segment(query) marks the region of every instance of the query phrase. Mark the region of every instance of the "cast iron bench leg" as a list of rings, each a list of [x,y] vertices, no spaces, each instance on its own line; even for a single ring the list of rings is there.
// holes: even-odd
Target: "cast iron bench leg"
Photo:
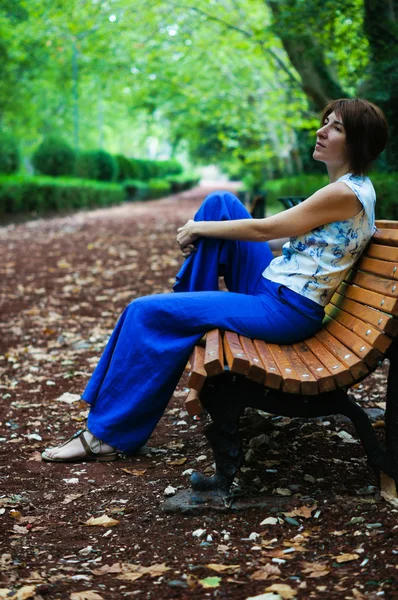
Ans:
[[[234,478],[243,462],[242,444],[239,432],[239,419],[244,407],[248,405],[242,401],[241,386],[234,376],[227,372],[221,375],[216,376],[206,383],[201,395],[203,406],[209,413],[213,422],[206,428],[205,433],[213,451],[216,467],[215,476],[207,477],[200,473],[193,473],[191,477],[191,486],[194,491],[215,491],[228,494]]]

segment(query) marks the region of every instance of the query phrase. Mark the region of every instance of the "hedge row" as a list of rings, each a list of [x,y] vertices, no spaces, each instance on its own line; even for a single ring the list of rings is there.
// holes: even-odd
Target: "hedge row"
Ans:
[[[275,210],[281,210],[281,205],[276,200],[282,196],[309,196],[328,183],[328,178],[324,175],[302,175],[297,177],[285,178],[267,182],[264,186],[267,192],[267,206]],[[398,179],[398,174],[372,173],[370,177],[375,188],[377,200],[376,205],[376,218],[398,220],[398,203],[397,199]]]
[[[79,179],[39,176],[32,177],[15,175],[7,176],[2,175],[0,179],[0,218],[5,215],[34,212],[41,214],[46,212],[105,206],[121,203],[126,200],[134,201],[139,200],[154,199],[168,195],[173,189],[173,180],[152,179],[147,182],[129,180],[123,184],[103,183]],[[197,183],[198,179],[191,176],[176,176],[178,186],[182,189],[188,189]]]
[[[177,160],[167,160],[159,161],[155,160],[131,159],[121,155],[114,156],[101,149],[89,151],[76,152],[63,138],[56,135],[46,136],[33,154],[31,162],[37,173],[57,177],[68,176],[100,181],[123,181],[129,179],[134,179],[146,181],[151,179],[183,174],[183,167]],[[14,137],[6,133],[0,132],[0,174],[9,174],[16,173],[20,167],[20,155],[17,142]]]

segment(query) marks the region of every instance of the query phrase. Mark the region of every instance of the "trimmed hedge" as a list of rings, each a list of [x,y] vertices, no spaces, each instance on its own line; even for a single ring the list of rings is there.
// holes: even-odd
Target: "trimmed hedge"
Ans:
[[[52,176],[73,175],[74,173],[76,154],[70,145],[62,138],[58,136],[51,135],[43,139],[43,140],[32,156],[32,164],[39,173]]]
[[[118,163],[115,157],[102,150],[95,150],[93,151],[81,152],[76,156],[75,173],[77,177],[100,181],[105,181],[110,182],[116,180],[118,172]]]
[[[125,199],[124,190],[120,185],[91,182],[70,178],[66,179],[45,177],[0,176],[0,215],[21,213],[34,211],[40,214],[44,212],[103,206],[122,203]]]
[[[166,177],[167,180],[170,184],[172,193],[177,193],[189,189],[193,187],[199,183],[200,178],[194,174],[179,174],[174,175],[170,175]]]
[[[141,200],[147,200],[160,198],[169,195],[172,187],[168,181],[161,179],[150,179],[149,181],[129,180],[123,182],[123,186],[126,193],[126,199],[130,201]]]
[[[269,181],[264,186],[267,192],[267,206],[273,210],[277,211],[281,211],[281,205],[276,200],[282,196],[309,196],[322,187],[328,184],[328,179],[326,175],[304,175],[300,176]],[[397,197],[398,181],[398,174],[371,173],[370,177],[375,187],[377,200],[376,205],[376,218],[398,220],[398,201]]]
[[[19,148],[17,142],[13,136],[9,134],[0,132],[0,173],[5,174],[10,174],[14,173],[19,170],[20,164],[20,155]]]

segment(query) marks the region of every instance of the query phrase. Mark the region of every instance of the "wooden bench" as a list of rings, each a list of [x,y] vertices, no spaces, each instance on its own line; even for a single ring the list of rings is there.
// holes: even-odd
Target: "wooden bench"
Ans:
[[[198,473],[192,474],[191,483],[194,490],[209,490],[228,491],[243,459],[238,427],[240,414],[248,406],[284,416],[311,417],[343,413],[352,420],[367,454],[369,463],[379,479],[382,472],[394,480],[398,488],[398,221],[377,221],[378,229],[362,256],[342,282],[326,308],[323,328],[311,338],[291,345],[281,345],[252,340],[228,331],[213,330],[206,335],[205,344],[194,347],[190,362],[189,386],[191,390],[185,405],[190,415],[198,414],[205,408],[213,419],[206,432],[214,453],[217,473],[210,478]],[[386,356],[390,360],[385,421],[386,431],[386,448],[381,447],[368,417],[361,407],[348,397],[347,389],[361,381],[379,365]]]

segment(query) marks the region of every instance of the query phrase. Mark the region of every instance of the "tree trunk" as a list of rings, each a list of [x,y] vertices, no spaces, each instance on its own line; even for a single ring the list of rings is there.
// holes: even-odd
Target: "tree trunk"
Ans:
[[[347,96],[345,92],[332,75],[324,60],[323,51],[310,34],[298,32],[294,19],[286,19],[286,4],[291,10],[291,15],[294,14],[296,0],[289,0],[282,5],[278,0],[265,0],[271,10],[274,18],[274,30],[281,40],[285,50],[292,64],[300,75],[304,91],[316,110],[321,111],[330,100]]]
[[[369,89],[367,96],[383,109],[388,120],[390,133],[387,151],[387,162],[389,170],[398,170],[398,19],[398,0],[364,0],[365,10],[364,29],[369,42],[371,59]]]

